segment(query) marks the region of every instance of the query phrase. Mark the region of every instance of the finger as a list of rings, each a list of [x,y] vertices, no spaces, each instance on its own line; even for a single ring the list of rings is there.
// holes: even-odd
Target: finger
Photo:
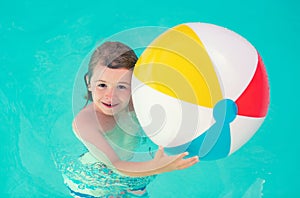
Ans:
[[[185,157],[189,155],[189,153],[187,152],[183,152],[185,153],[180,153],[182,154],[177,155],[176,160],[181,160]]]
[[[197,163],[198,161],[199,163],[199,157],[197,156],[193,157],[188,159],[182,160],[180,164],[178,165],[177,169],[184,169],[189,167]]]
[[[177,167],[177,170],[182,170],[190,167],[196,164],[198,162],[190,162],[192,163],[185,164]]]

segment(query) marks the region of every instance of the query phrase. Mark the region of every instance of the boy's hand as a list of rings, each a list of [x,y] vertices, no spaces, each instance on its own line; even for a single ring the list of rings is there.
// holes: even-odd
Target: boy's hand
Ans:
[[[155,167],[159,168],[159,172],[169,172],[175,170],[179,170],[187,168],[199,162],[199,160],[198,156],[195,156],[190,158],[184,159],[184,157],[188,155],[188,152],[186,152],[176,155],[172,156],[168,156],[164,151],[163,147],[159,147],[158,151],[157,151],[153,161],[155,163]]]

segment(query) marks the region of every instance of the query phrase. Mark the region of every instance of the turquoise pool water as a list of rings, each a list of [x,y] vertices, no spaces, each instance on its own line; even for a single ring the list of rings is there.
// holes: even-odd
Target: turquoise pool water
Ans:
[[[220,197],[224,198],[237,197],[295,197],[300,196],[298,188],[299,166],[299,128],[296,124],[298,109],[297,77],[299,70],[299,45],[300,25],[299,4],[296,0],[278,1],[195,1],[116,1],[112,2],[88,1],[45,2],[34,0],[30,1],[0,1],[0,118],[1,146],[0,197],[68,197],[68,193],[59,174],[54,165],[52,154],[64,139],[73,115],[73,86],[83,60],[98,41],[129,29],[147,26],[164,27],[171,27],[181,23],[198,21],[211,23],[226,27],[237,32],[249,40],[259,51],[264,61],[269,77],[271,92],[271,101],[268,115],[263,125],[251,140],[238,151],[231,156],[218,161],[202,162],[187,170],[160,175],[148,188],[151,197]]]

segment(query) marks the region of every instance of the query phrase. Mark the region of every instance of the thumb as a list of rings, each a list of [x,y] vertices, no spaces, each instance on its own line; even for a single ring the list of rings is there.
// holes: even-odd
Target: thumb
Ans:
[[[161,146],[159,146],[159,148],[156,153],[155,157],[158,158],[159,158],[163,157],[164,153],[164,148]]]

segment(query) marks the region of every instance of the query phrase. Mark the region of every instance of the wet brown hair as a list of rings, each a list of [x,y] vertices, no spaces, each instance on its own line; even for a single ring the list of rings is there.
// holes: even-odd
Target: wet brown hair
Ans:
[[[106,42],[105,42],[96,49],[93,53],[89,62],[88,68],[88,72],[84,75],[84,80],[87,90],[86,101],[87,99],[85,106],[87,105],[89,101],[92,101],[92,95],[88,88],[95,67],[101,65],[105,66],[112,69],[124,68],[129,69],[133,69],[138,58],[137,57],[134,51],[128,46],[120,42],[116,42],[108,41]]]

